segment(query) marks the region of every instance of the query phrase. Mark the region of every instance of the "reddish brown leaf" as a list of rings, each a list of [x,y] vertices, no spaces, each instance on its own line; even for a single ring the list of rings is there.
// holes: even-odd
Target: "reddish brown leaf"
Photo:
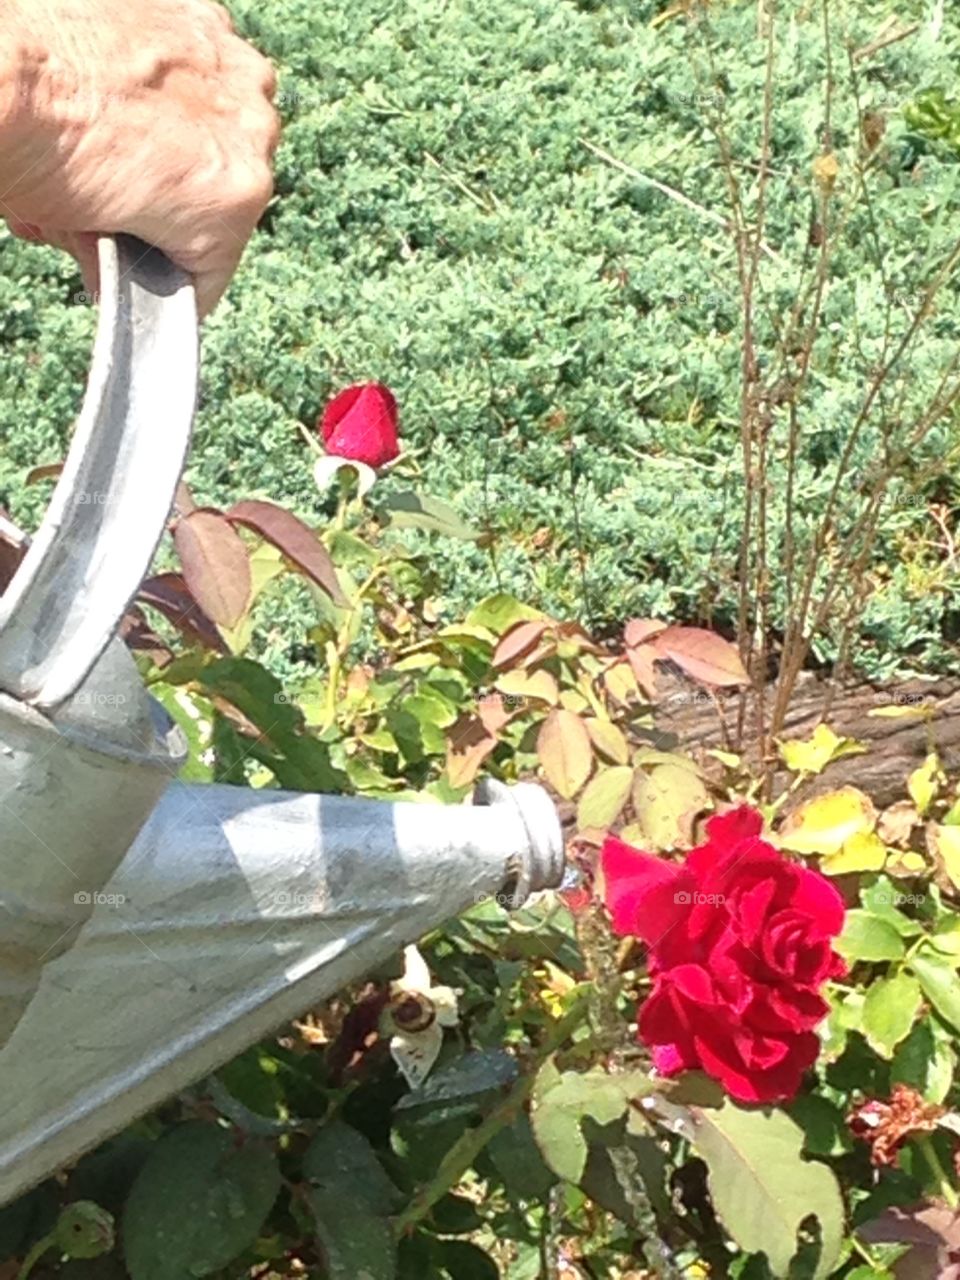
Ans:
[[[344,608],[349,603],[343,593],[337,580],[334,564],[326,548],[314,532],[294,514],[272,503],[259,500],[248,500],[235,504],[226,514],[227,519],[251,529],[273,545],[302,572],[324,590],[336,605]]]
[[[63,469],[64,464],[62,461],[54,463],[40,465],[31,469],[24,480],[27,486],[41,482],[45,480],[59,477]]]
[[[898,1280],[960,1280],[960,1263],[957,1259],[960,1248],[960,1214],[942,1204],[928,1202],[912,1207],[895,1206],[885,1209],[881,1216],[862,1225],[857,1232],[868,1243],[909,1244],[913,1246],[894,1264],[892,1271]]]
[[[656,694],[656,672],[654,664],[657,657],[656,651],[650,643],[627,647],[626,653],[627,659],[637,681],[644,693],[652,699]]]
[[[120,635],[129,648],[133,651],[147,654],[158,668],[163,668],[173,661],[174,653],[150,626],[140,609],[133,605],[121,620]]]
[[[6,512],[0,509],[0,595],[5,590],[26,553],[28,544],[27,538],[8,518]]]
[[[191,594],[182,576],[175,573],[166,573],[148,579],[142,584],[138,597],[140,601],[158,610],[190,641],[222,654],[228,653],[227,648],[217,629]]]
[[[479,718],[487,733],[496,737],[501,729],[508,723],[514,710],[508,707],[506,701],[500,692],[492,692],[478,701]]]
[[[636,618],[629,620],[626,624],[624,632],[624,641],[627,646],[639,645],[666,629],[667,624],[661,621],[650,619],[642,619]]]
[[[184,579],[194,597],[215,624],[229,628],[236,626],[242,618],[250,600],[252,587],[249,552],[227,517],[209,508],[199,508],[177,522],[173,536],[182,567]]]
[[[175,493],[174,506],[178,515],[185,516],[197,510],[197,504],[193,498],[191,490],[184,480],[180,480],[177,485]]]
[[[501,636],[493,655],[492,664],[495,669],[502,669],[513,665],[520,659],[527,656],[535,647],[550,623],[546,619],[520,621],[511,627]]]
[[[692,678],[706,685],[721,687],[730,687],[749,683],[749,678],[741,662],[737,649],[733,644],[712,632],[701,628],[670,626],[655,636],[652,643],[660,658],[670,659]]]
[[[485,760],[497,746],[498,738],[487,729],[479,716],[464,714],[448,729],[446,771],[450,784],[454,787],[468,786],[473,781]]]

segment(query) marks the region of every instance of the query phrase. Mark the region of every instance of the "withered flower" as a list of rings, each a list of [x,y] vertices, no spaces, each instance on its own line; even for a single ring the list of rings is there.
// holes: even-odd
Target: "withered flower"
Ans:
[[[906,1084],[899,1083],[893,1086],[889,1101],[869,1099],[853,1110],[847,1117],[848,1126],[854,1136],[869,1143],[871,1147],[871,1162],[879,1167],[896,1165],[900,1149],[908,1139],[916,1134],[933,1132],[945,1110],[942,1106],[926,1102],[920,1093]]]

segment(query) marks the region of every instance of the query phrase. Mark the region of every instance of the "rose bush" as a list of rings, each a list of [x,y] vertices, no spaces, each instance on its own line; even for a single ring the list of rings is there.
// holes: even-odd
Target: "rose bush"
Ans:
[[[734,1098],[754,1103],[791,1098],[818,1054],[819,1039],[813,1030],[829,1011],[820,991],[826,980],[844,973],[844,963],[831,946],[844,924],[844,904],[837,890],[822,875],[791,862],[761,837],[762,819],[758,812],[743,805],[707,822],[707,842],[692,850],[683,864],[675,864],[608,837],[601,852],[605,898],[617,933],[639,937],[648,946],[654,987],[639,1011],[639,1037],[652,1048],[655,1065],[666,1076],[697,1067],[717,1079]]]
[[[379,381],[349,386],[328,402],[318,425],[328,453],[337,457],[364,463],[376,469],[399,457],[397,402],[391,390]]]

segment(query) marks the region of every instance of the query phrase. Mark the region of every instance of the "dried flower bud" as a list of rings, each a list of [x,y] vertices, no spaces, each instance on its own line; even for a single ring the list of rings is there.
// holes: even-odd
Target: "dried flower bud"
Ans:
[[[944,1113],[943,1107],[925,1101],[916,1090],[904,1084],[895,1084],[888,1103],[877,1099],[869,1099],[851,1112],[846,1122],[854,1136],[869,1143],[871,1147],[871,1162],[877,1166],[896,1165],[900,1148],[913,1134],[935,1131],[939,1119]]]

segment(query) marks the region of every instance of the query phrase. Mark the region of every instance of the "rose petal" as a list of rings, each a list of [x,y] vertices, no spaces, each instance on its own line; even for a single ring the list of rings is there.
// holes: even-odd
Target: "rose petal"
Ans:
[[[611,914],[614,929],[618,934],[635,935],[647,941],[663,932],[670,923],[661,918],[661,897],[663,911],[668,911],[670,894],[662,891],[672,888],[681,877],[680,868],[657,857],[637,850],[615,837],[608,837],[601,848],[601,864],[604,881],[604,902]]]

